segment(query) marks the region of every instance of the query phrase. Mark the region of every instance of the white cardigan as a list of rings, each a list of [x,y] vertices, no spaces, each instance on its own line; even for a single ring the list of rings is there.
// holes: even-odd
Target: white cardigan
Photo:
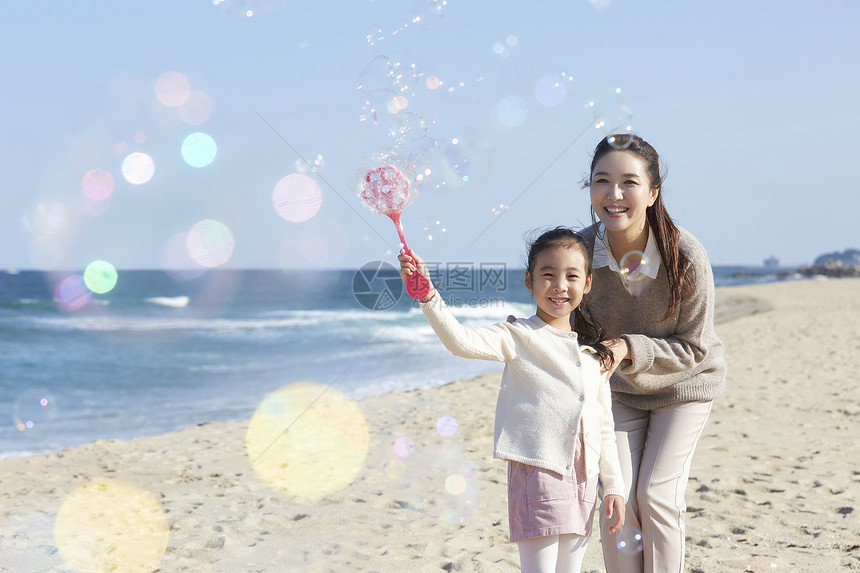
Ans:
[[[579,438],[581,416],[584,429],[586,474],[590,478],[599,474],[606,495],[625,496],[615,437],[609,384],[601,373],[599,360],[593,348],[578,345],[576,333],[562,331],[550,326],[536,316],[511,323],[503,322],[487,327],[469,328],[462,326],[447,308],[438,292],[435,297],[420,306],[432,327],[447,349],[457,356],[505,362],[495,414],[494,457],[528,464],[569,476],[573,473],[574,444]]]

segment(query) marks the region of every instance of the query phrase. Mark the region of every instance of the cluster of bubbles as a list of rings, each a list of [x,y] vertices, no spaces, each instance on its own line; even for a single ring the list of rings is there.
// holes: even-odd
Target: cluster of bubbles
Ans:
[[[253,468],[262,479],[273,487],[299,498],[312,500],[329,494],[348,486],[363,468],[369,447],[369,431],[365,417],[358,404],[333,388],[310,382],[300,382],[283,387],[268,395],[256,410],[250,421],[245,440],[246,452]]]
[[[394,150],[383,150],[371,154],[365,159],[353,179],[353,190],[364,206],[374,213],[392,215],[400,212],[415,200],[421,188],[423,179],[416,176],[416,166],[409,158],[399,155]]]
[[[442,239],[447,235],[447,229],[438,218],[432,218],[432,219],[424,221],[423,230],[424,236],[427,241],[433,241],[437,242]]]
[[[621,88],[615,88],[600,104],[592,99],[586,102],[584,106],[586,110],[591,110],[593,117],[593,126],[607,141],[614,148],[620,150],[626,149],[632,141],[629,136],[634,132],[632,121],[632,113]]]
[[[417,28],[427,30],[436,28],[440,25],[446,8],[448,4],[447,0],[418,0],[413,5],[411,17],[398,19],[387,31],[379,25],[368,26],[366,33],[366,41],[371,47],[376,48],[384,46],[387,38],[396,38],[411,29]]]

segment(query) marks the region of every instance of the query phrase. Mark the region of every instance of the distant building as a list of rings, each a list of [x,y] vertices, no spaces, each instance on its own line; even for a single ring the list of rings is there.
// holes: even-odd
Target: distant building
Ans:
[[[763,263],[765,267],[778,267],[779,265],[779,261],[775,256],[771,256],[766,259],[765,259]]]

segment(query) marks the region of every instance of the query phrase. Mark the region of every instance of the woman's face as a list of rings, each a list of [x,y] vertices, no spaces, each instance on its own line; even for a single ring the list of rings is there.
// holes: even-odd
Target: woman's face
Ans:
[[[638,236],[646,227],[646,208],[656,200],[660,189],[651,189],[645,162],[639,156],[627,151],[611,151],[598,160],[591,175],[590,195],[593,209],[599,219],[610,233],[621,233],[631,238]]]

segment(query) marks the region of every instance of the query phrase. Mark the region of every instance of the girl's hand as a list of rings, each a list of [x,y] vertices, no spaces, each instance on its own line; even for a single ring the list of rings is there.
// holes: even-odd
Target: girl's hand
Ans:
[[[607,374],[606,375],[607,382],[618,367],[619,367],[622,360],[630,358],[630,349],[626,340],[621,338],[606,340],[605,344],[613,354],[614,360],[611,369],[602,368],[602,372]]]
[[[429,272],[425,262],[412,250],[408,253],[402,248],[397,260],[400,262],[400,274],[405,283],[408,276],[412,275],[417,270],[426,278],[431,288],[426,296],[418,301],[424,303],[431,301],[437,292],[429,278]]]
[[[615,515],[616,519],[615,523],[609,528],[608,533],[613,534],[621,530],[625,522],[625,517],[626,507],[623,498],[617,495],[609,495],[605,497],[606,519],[608,520]]]

